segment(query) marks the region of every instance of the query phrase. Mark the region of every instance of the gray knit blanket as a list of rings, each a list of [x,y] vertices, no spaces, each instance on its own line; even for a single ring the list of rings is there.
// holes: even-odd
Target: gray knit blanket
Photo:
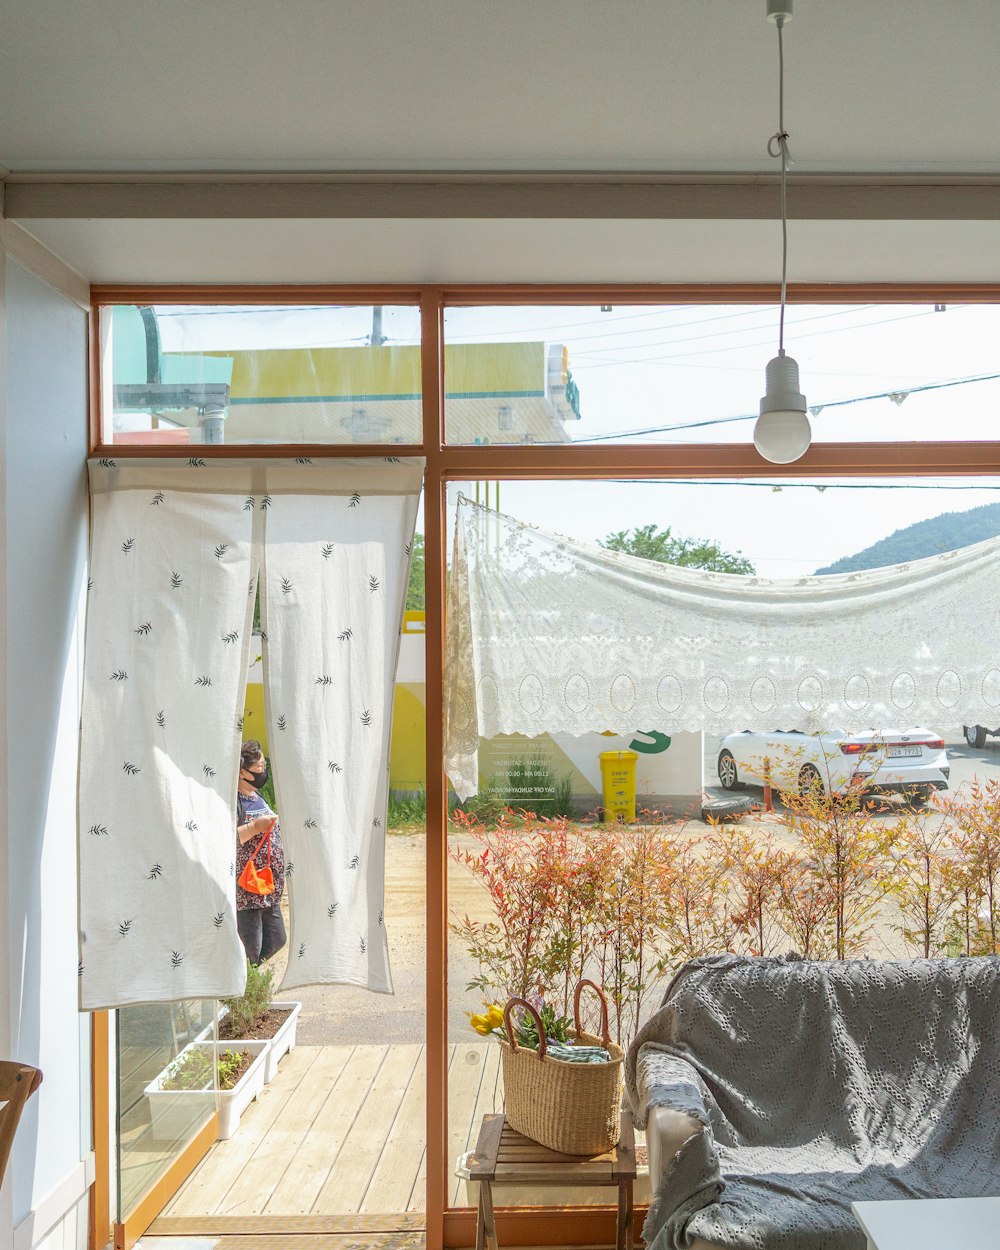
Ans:
[[[648,1250],[683,1250],[697,1237],[728,1250],[864,1250],[866,1240],[850,1211],[852,1201],[1000,1195],[1000,960],[995,958],[817,963],[791,956],[779,959],[715,956],[690,962],[677,974],[660,1007],[635,1038],[626,1058],[626,1087],[637,1125],[644,1126],[649,1107],[662,1105],[692,1114],[701,1126],[674,1157],[652,1202],[643,1232]]]

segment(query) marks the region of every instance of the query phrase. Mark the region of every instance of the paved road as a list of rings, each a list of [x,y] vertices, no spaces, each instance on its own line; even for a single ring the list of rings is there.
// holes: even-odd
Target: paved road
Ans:
[[[303,1000],[304,1008],[299,1027],[299,1039],[304,1045],[413,1041],[422,1039],[424,1030],[425,956],[424,927],[424,838],[420,836],[390,836],[387,851],[386,921],[395,987],[394,996],[375,995],[348,986],[310,987],[290,995]],[[449,1031],[456,1041],[470,1036],[465,1011],[478,1008],[478,996],[465,988],[478,969],[456,940],[451,943],[449,960]],[[955,734],[948,737],[953,789],[974,777],[1000,779],[1000,739],[989,739],[983,750],[972,750]],[[449,877],[450,905],[454,911],[488,918],[489,910],[484,895],[465,871],[452,864]],[[706,739],[705,781],[714,779],[719,739]],[[704,824],[693,823],[692,832],[704,832]]]

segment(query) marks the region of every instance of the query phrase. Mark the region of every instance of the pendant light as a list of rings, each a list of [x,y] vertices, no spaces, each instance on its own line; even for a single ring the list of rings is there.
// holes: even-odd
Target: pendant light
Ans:
[[[767,19],[777,27],[779,58],[779,130],[768,142],[768,154],[781,160],[780,201],[782,236],[782,263],[778,354],[767,363],[765,395],[760,401],[759,416],[754,429],[754,444],[760,456],[772,463],[786,464],[798,460],[810,446],[811,432],[804,395],[800,391],[798,363],[784,351],[784,327],[787,280],[787,216],[786,193],[787,169],[789,161],[787,134],[784,127],[784,98],[783,27],[792,17],[793,0],[767,0]]]

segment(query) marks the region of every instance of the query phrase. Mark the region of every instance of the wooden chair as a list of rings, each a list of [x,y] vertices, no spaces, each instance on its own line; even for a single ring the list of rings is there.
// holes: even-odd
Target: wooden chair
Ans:
[[[13,1061],[0,1061],[0,1181],[2,1181],[21,1114],[27,1100],[42,1082],[42,1073],[39,1069]]]

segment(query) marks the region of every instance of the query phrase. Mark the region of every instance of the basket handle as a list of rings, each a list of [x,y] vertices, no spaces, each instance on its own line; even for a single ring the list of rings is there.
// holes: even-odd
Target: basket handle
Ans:
[[[537,1054],[540,1061],[546,1056],[547,1043],[541,1018],[535,1008],[523,998],[517,997],[511,997],[505,1005],[503,1013],[504,1025],[511,1050],[515,1053],[519,1048],[512,1025],[510,1015],[512,1007],[519,1006],[529,1012],[535,1023],[539,1042]]]
[[[610,1043],[609,1017],[607,1000],[602,988],[590,979],[581,979],[577,984],[574,994],[574,1023],[578,1039],[583,1031],[580,1016],[580,999],[584,987],[590,987],[595,991],[599,998],[601,1006],[600,1035],[606,1048]]]

